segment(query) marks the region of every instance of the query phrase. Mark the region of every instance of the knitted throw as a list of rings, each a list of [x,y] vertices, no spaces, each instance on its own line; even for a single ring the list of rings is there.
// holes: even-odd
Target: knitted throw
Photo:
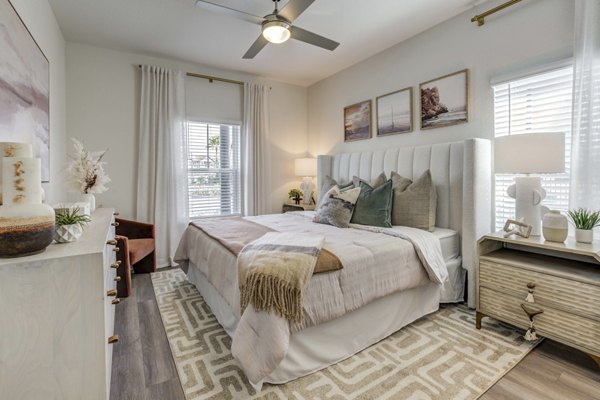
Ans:
[[[241,313],[250,304],[258,311],[273,312],[286,319],[299,322],[303,321],[302,297],[303,291],[307,287],[313,272],[325,238],[320,235],[309,234],[269,232],[260,238],[245,246],[239,254],[237,262],[240,293]]]

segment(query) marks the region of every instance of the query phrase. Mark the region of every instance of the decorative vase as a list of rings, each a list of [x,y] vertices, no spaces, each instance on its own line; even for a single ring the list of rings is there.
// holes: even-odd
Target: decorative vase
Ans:
[[[591,244],[593,241],[593,230],[577,229],[576,228],[575,234],[575,238],[577,242]]]
[[[2,181],[3,177],[2,168],[2,159],[6,157],[33,157],[32,145],[27,143],[7,142],[0,142],[0,206],[3,202],[2,189]]]
[[[301,200],[300,196],[295,196],[293,199],[295,204],[298,205],[300,204],[300,200]]]
[[[2,170],[3,204],[0,208],[0,257],[16,257],[34,254],[42,252],[53,241],[55,217],[54,210],[49,206],[41,203],[41,163],[38,158],[22,157],[4,157],[2,161]]]
[[[57,226],[55,231],[54,240],[58,243],[65,243],[77,241],[81,236],[83,232],[82,226],[79,224],[72,224],[66,225]]]
[[[568,235],[568,221],[566,216],[562,214],[557,210],[551,210],[545,214],[542,221],[542,230],[545,240],[555,242],[564,242]]]
[[[96,202],[94,194],[87,193],[83,193],[82,195],[81,193],[81,201],[89,204],[89,208],[90,214],[95,210],[96,206]]]

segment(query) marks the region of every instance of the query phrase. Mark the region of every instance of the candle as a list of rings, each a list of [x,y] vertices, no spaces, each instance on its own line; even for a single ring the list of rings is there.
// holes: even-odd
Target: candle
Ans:
[[[7,157],[2,159],[2,181],[3,205],[12,205],[39,204],[42,202],[41,179],[41,162],[39,158],[25,157]]]

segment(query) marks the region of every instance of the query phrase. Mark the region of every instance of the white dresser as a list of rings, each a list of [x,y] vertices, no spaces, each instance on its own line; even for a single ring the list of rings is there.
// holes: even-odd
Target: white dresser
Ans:
[[[26,257],[0,260],[0,399],[18,400],[23,399],[109,399],[113,343],[118,339],[114,332],[114,320],[115,308],[119,301],[116,297],[116,270],[114,233],[114,209],[103,208],[95,211],[92,216],[92,221],[85,229],[83,235],[78,242],[63,244],[52,244],[41,254]]]

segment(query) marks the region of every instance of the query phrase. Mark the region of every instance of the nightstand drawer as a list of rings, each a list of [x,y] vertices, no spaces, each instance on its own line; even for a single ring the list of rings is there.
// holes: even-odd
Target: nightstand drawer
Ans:
[[[489,258],[481,257],[479,269],[479,282],[480,286],[503,292],[517,298],[523,302],[527,298],[529,282],[535,284],[533,291],[535,303],[540,305],[559,309],[565,312],[598,319],[600,322],[600,307],[589,307],[593,304],[600,304],[600,286],[595,285],[529,270],[524,268],[496,262]]]
[[[545,312],[535,317],[535,327],[539,335],[553,339],[571,345],[589,353],[600,354],[600,322],[539,304],[535,304]],[[485,287],[480,287],[478,311],[526,330],[529,326],[529,320],[521,305],[525,300]]]

